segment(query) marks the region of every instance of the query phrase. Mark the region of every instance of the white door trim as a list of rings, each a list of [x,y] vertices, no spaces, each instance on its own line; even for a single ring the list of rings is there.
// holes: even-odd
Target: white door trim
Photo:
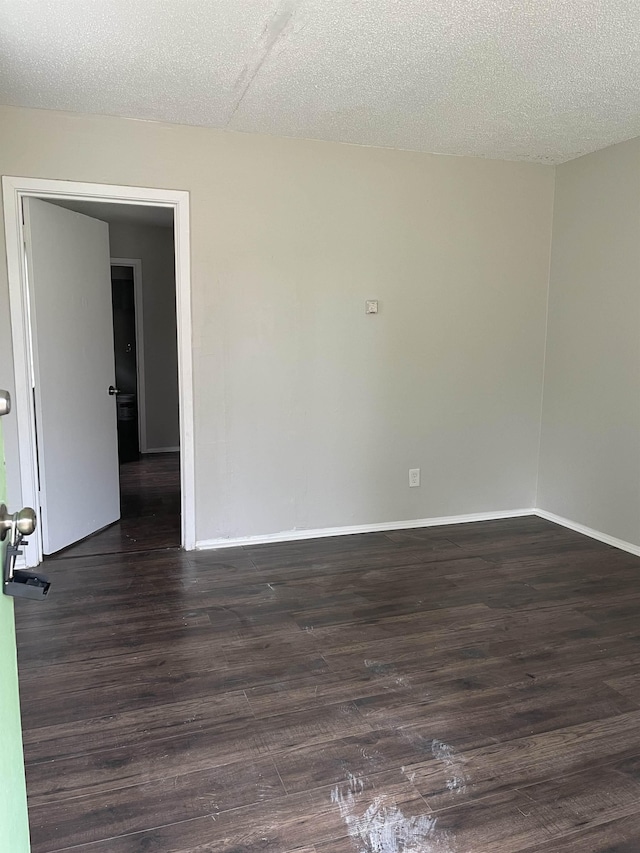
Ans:
[[[33,506],[38,513],[40,509],[36,457],[35,422],[33,394],[33,360],[23,230],[22,201],[23,197],[78,199],[93,201],[171,207],[174,213],[178,363],[180,415],[182,547],[189,551],[195,548],[195,468],[190,256],[189,194],[185,191],[167,190],[31,178],[3,176],[2,182],[15,382],[15,407],[19,439],[19,461],[23,504]],[[38,528],[31,548],[27,549],[27,565],[37,565],[42,559],[42,539]]]
[[[132,268],[133,273],[135,308],[136,358],[137,386],[139,448],[141,453],[147,453],[146,404],[145,371],[144,364],[144,340],[142,270],[142,259],[110,258],[111,266],[123,266]]]

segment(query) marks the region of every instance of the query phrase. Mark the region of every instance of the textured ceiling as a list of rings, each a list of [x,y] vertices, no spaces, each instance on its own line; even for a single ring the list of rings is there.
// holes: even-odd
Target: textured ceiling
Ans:
[[[123,116],[278,135],[324,139],[433,152],[557,163],[640,134],[640,5],[638,0],[0,0],[0,103]]]

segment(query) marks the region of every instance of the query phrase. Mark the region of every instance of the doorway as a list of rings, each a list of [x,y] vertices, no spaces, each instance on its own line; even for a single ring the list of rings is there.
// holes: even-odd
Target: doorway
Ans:
[[[36,433],[36,414],[33,391],[34,359],[31,343],[35,332],[29,310],[27,270],[23,251],[24,225],[21,213],[23,199],[35,197],[62,206],[75,208],[86,203],[108,207],[113,211],[121,204],[149,214],[152,208],[173,216],[172,236],[175,243],[175,298],[177,345],[177,361],[176,380],[179,405],[176,417],[180,456],[178,461],[175,446],[159,449],[166,451],[159,461],[148,454],[141,458],[138,474],[129,478],[129,482],[152,484],[157,508],[159,499],[164,508],[178,506],[180,526],[177,543],[190,550],[195,544],[194,503],[193,417],[191,382],[191,314],[190,310],[188,194],[183,192],[129,188],[16,178],[3,178],[4,200],[16,384],[15,398],[19,433],[18,450],[21,466],[22,502],[42,510],[38,484]],[[29,551],[27,565],[36,565],[44,556],[41,533]],[[139,550],[144,546],[144,536],[128,531],[132,549]],[[122,501],[124,506],[143,505],[145,501],[130,497]],[[167,486],[172,477],[178,482],[179,496]],[[155,461],[157,475],[149,473]],[[127,519],[123,517],[119,524],[126,526]],[[164,519],[164,530],[170,531]],[[97,536],[107,536],[107,530]]]

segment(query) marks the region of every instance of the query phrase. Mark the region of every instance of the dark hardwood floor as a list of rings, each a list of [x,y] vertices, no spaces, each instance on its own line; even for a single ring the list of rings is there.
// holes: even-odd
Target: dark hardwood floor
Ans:
[[[31,826],[35,853],[72,849],[80,853],[508,853],[639,853],[640,843],[640,560],[536,518],[521,519],[199,553],[155,550],[59,558],[48,566],[54,584],[47,603],[17,602],[19,654]]]

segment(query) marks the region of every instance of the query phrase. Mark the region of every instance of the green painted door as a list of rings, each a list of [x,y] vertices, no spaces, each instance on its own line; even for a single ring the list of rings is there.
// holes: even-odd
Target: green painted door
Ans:
[[[0,592],[0,853],[28,853],[30,848],[27,812],[18,685],[13,600]],[[0,420],[0,502],[4,502],[6,495],[4,452],[2,437],[2,425]],[[0,555],[4,560],[5,543],[1,544]]]

